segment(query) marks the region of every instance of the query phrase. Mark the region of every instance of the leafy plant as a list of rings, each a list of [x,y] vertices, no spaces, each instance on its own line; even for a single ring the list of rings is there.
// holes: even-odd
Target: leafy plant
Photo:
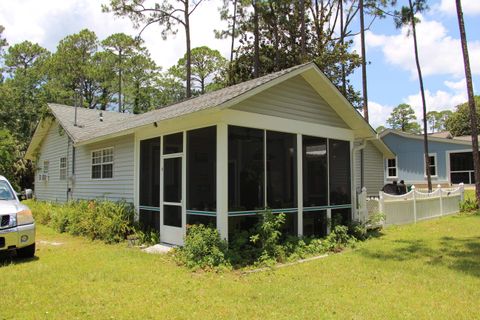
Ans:
[[[460,203],[460,208],[461,212],[471,212],[475,211],[479,208],[476,199],[472,198],[466,198],[465,200]]]
[[[231,266],[226,258],[227,246],[227,242],[221,239],[218,230],[200,224],[188,226],[187,233],[184,243],[184,246],[178,249],[175,255],[178,262],[192,269],[209,269],[221,267],[227,267]]]

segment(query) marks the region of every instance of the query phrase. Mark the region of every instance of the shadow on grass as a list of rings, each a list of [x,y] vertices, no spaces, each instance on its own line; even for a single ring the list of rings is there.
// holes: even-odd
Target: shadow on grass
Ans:
[[[411,261],[416,260],[420,263],[437,266],[441,266],[480,278],[480,237],[457,238],[453,237],[442,237],[441,239],[428,241],[422,240],[395,240],[391,242],[392,245],[386,250],[374,251],[366,248],[359,253],[367,258],[385,261],[389,260],[398,261]]]
[[[38,261],[39,259],[36,255],[32,258],[19,258],[14,251],[3,251],[5,252],[0,252],[0,268],[3,267],[14,264],[14,265],[28,263]]]

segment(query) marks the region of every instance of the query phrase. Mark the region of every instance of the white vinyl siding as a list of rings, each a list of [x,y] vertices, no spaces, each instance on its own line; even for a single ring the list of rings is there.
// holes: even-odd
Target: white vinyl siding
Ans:
[[[39,149],[39,156],[37,162],[37,170],[35,176],[35,185],[34,190],[36,198],[40,200],[59,201],[66,201],[67,197],[67,191],[68,187],[67,183],[67,179],[63,180],[60,179],[60,170],[56,170],[56,168],[60,168],[60,158],[66,158],[69,153],[67,149],[69,145],[67,135],[61,128],[55,120],[51,125]]]
[[[106,199],[114,201],[124,200],[128,202],[133,202],[134,178],[134,139],[133,134],[121,137],[107,140],[89,145],[80,146],[76,148],[75,179],[73,190],[73,199]],[[107,153],[105,160],[112,160],[112,170],[113,174],[112,178],[104,179],[92,179],[92,153],[107,148],[112,148],[111,158]],[[102,151],[102,161],[105,159]]]
[[[266,90],[236,105],[232,109],[295,120],[296,120],[342,128],[348,128],[347,124],[342,120],[334,110],[310,85],[302,76],[297,76]]]

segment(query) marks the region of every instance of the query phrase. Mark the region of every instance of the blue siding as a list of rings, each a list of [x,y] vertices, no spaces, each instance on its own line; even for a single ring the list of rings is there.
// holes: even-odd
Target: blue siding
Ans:
[[[397,156],[397,170],[398,180],[404,180],[408,183],[416,183],[426,181],[424,174],[423,145],[423,140],[399,136],[393,133],[391,133],[382,138],[384,142]],[[444,183],[449,181],[447,166],[448,162],[446,158],[447,156],[447,151],[464,150],[472,150],[469,145],[456,144],[445,142],[429,141],[429,154],[436,153],[437,167],[437,177],[432,178],[432,182]]]

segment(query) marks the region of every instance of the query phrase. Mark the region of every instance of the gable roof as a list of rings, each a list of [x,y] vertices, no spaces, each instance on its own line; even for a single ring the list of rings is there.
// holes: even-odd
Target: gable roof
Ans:
[[[131,133],[138,128],[170,119],[208,110],[219,110],[233,106],[244,100],[277,84],[298,75],[302,76],[348,125],[355,133],[355,138],[376,138],[376,133],[363,117],[347,100],[320,70],[315,63],[309,62],[254,79],[216,91],[207,93],[193,98],[139,115],[125,114],[113,112],[103,111],[104,122],[99,121],[99,110],[92,110],[81,108],[77,109],[78,126],[74,126],[74,108],[56,104],[49,104],[49,109],[76,145],[86,144]],[[34,144],[40,143],[39,139],[34,137],[28,150],[37,148]],[[384,147],[382,152],[386,151]]]
[[[462,145],[467,145],[471,146],[471,138],[468,136],[452,137],[454,138],[442,137],[428,135],[428,140],[434,142],[453,144]],[[419,134],[409,133],[396,130],[392,129],[386,129],[379,134],[379,136],[382,140],[386,135],[392,134],[410,139],[423,140],[423,135]]]

